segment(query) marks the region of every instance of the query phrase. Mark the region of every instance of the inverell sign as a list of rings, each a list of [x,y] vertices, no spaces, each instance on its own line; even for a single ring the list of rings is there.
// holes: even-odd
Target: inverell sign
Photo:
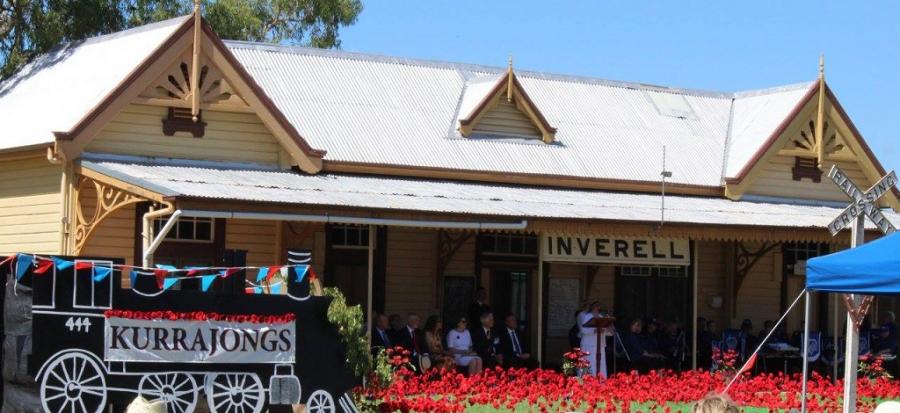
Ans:
[[[543,261],[570,262],[585,262],[648,265],[690,265],[690,246],[688,240],[655,238],[651,239],[638,238],[549,234],[543,236],[541,253]]]
[[[275,324],[242,322],[178,320],[149,320],[111,317],[106,319],[105,334],[105,361],[114,361],[213,363],[294,363],[295,331],[294,322]]]

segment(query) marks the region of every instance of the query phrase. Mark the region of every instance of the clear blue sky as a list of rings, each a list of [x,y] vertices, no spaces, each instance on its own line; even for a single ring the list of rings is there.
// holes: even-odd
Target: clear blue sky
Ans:
[[[815,79],[819,53],[826,55],[826,80],[887,170],[900,168],[900,2],[876,1],[638,1],[427,0],[423,1],[364,0],[364,9],[355,25],[343,30],[341,37],[344,50],[410,57],[504,66],[511,52],[517,68],[690,88],[731,91],[768,87]]]

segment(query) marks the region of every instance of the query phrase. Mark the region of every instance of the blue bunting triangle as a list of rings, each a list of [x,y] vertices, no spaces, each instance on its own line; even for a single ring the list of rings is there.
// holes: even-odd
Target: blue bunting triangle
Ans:
[[[257,286],[257,287],[254,288],[254,293],[257,294],[261,294],[262,292],[262,287]]]
[[[137,279],[137,275],[138,275],[137,271],[132,269],[129,274],[130,278],[131,288],[135,288],[136,283]]]
[[[222,274],[221,272],[220,274],[212,275],[205,275],[201,277],[201,288],[203,292],[209,291],[208,290],[213,282],[214,282],[215,278]]]
[[[294,271],[296,275],[296,282],[302,282],[308,271],[308,266],[304,265],[302,266],[298,266],[294,267]]]
[[[156,264],[156,268],[168,270],[166,271],[172,271],[176,270],[176,267],[171,265],[161,264]]]
[[[268,267],[260,267],[259,270],[256,281],[258,282],[263,280],[267,277],[268,271]]]
[[[167,290],[173,286],[178,280],[177,278],[167,278],[163,280],[163,290]]]
[[[16,262],[16,279],[20,280],[31,266],[32,266],[34,258],[33,256],[24,254],[18,254]]]
[[[112,268],[108,267],[98,267],[94,266],[93,269],[94,276],[93,278],[94,282],[99,282],[103,280],[111,274]]]
[[[58,271],[63,271],[71,267],[74,263],[75,262],[66,260],[56,257],[55,257],[51,260],[53,260],[55,266]]]
[[[270,293],[273,294],[280,294],[281,288],[281,284],[280,282],[276,284],[271,286],[270,287]]]

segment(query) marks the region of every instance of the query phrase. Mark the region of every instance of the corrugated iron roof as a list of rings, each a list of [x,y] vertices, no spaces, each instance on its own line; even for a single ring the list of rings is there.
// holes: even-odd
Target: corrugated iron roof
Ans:
[[[746,161],[787,115],[808,84],[755,92],[751,96],[680,89],[524,71],[517,71],[517,77],[550,123],[557,128],[556,142],[547,146],[507,139],[463,139],[456,130],[459,117],[477,102],[471,89],[489,87],[507,68],[407,59],[296,47],[270,46],[241,42],[227,42],[228,46],[312,146],[328,149],[327,160],[380,164],[645,181],[658,181],[661,170],[663,144],[667,149],[667,169],[673,172],[672,182],[717,187],[729,169]],[[666,101],[664,94],[680,94],[693,116],[676,117],[659,111],[655,101]],[[727,163],[724,159],[733,103],[735,132]]]
[[[463,91],[481,87],[479,80],[498,78],[507,68],[369,55],[339,51],[241,42],[226,42],[229,48],[310,145],[327,151],[326,160],[390,165],[657,182],[661,169],[663,144],[667,149],[666,168],[674,173],[670,182],[720,187],[723,178],[740,169],[794,106],[808,84],[740,94],[669,88],[644,84],[517,70],[517,78],[550,124],[557,128],[554,144],[536,144],[532,140],[464,138],[456,131],[460,110],[466,110],[473,104]],[[53,142],[53,131],[68,131],[184,21],[182,17],[65,46],[36,60],[0,86],[0,112],[5,130],[0,149]],[[660,102],[677,102],[679,107],[659,111]]]
[[[0,117],[3,129],[0,149],[28,146],[54,142],[53,132],[64,132],[69,130],[132,72],[145,59],[171,35],[187,17],[185,16],[64,45],[34,60],[0,85]]]
[[[616,220],[655,223],[660,217],[660,196],[643,194],[627,194],[601,191],[552,189],[463,182],[331,174],[306,175],[289,171],[215,167],[213,163],[201,165],[145,163],[136,161],[95,159],[82,161],[82,166],[137,186],[169,196],[286,203],[320,206],[334,206],[375,209],[529,218]],[[770,200],[748,201],[733,201],[725,199],[678,196],[666,196],[666,222],[678,223],[803,228],[823,228],[843,210],[840,206],[827,204],[807,205]],[[900,223],[900,216],[890,211],[884,213],[893,222]]]

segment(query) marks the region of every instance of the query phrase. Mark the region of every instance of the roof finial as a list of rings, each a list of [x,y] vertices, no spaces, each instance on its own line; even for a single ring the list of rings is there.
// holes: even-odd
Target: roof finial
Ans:
[[[825,151],[824,124],[825,123],[824,116],[826,85],[825,87],[824,60],[824,54],[820,54],[819,62],[818,85],[818,91],[817,114],[815,128],[816,154],[818,168],[823,171],[824,165]]]
[[[194,28],[192,61],[190,82],[191,92],[191,113],[193,122],[199,122],[200,106],[200,90],[199,86],[200,78],[199,74],[200,70],[201,25],[202,24],[200,4],[200,0],[194,0]]]
[[[512,103],[513,87],[513,56],[510,52],[508,60],[508,74],[507,97],[507,101]]]
[[[819,68],[818,77],[820,81],[824,79],[825,62],[824,61],[824,54],[820,54],[819,61]]]

